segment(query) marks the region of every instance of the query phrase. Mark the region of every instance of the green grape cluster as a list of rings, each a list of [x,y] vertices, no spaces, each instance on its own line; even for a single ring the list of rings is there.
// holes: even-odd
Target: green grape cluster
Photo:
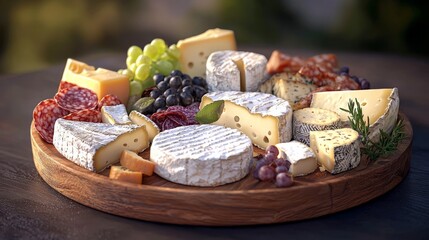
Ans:
[[[117,72],[128,76],[130,80],[130,96],[141,96],[144,90],[155,85],[153,78],[154,75],[159,73],[165,75],[167,75],[174,70],[180,70],[179,61],[179,51],[176,45],[173,44],[168,47],[164,40],[159,38],[151,40],[151,43],[145,45],[143,49],[138,46],[133,45],[128,49],[126,63],[127,69],[121,69]]]

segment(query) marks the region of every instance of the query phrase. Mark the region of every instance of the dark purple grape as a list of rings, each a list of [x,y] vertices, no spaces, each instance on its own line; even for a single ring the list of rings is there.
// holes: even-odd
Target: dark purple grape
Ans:
[[[173,95],[168,95],[166,98],[166,104],[167,106],[171,106],[178,105],[180,102],[180,100],[178,96],[174,94],[175,95],[171,94]]]
[[[183,107],[184,106],[188,106],[193,103],[194,99],[192,95],[188,92],[184,92],[180,93],[180,101]]]
[[[204,79],[201,77],[196,76],[196,78],[195,76],[192,80],[193,85],[199,86],[203,87],[204,85]]]
[[[169,81],[169,86],[172,88],[178,89],[182,84],[182,80],[180,76],[176,76],[172,77]]]
[[[200,86],[194,86],[194,90],[195,96],[198,101],[201,100],[202,96],[207,93],[207,90],[204,88]]]
[[[159,89],[156,88],[154,89],[150,92],[150,97],[154,98],[155,99],[159,97],[162,93]]]
[[[277,174],[281,173],[285,173],[289,171],[289,170],[286,166],[280,165],[282,166],[277,166],[275,169],[275,170]]]
[[[271,162],[264,158],[260,159],[262,160],[257,161],[256,166],[256,168],[259,168],[266,165],[269,165]]]
[[[349,77],[357,83],[360,84],[360,79],[356,76],[351,76]]]
[[[370,89],[370,82],[367,80],[363,78],[361,80],[360,86],[361,84],[361,89]]]
[[[273,167],[265,165],[260,168],[258,172],[259,174],[258,176],[260,180],[265,181],[269,181],[274,180],[275,176],[275,171]]]
[[[153,77],[153,79],[155,82],[157,84],[164,80],[164,76],[161,74],[155,74]]]
[[[276,179],[276,186],[279,187],[287,187],[292,185],[293,183],[292,179],[284,172],[277,174]]]
[[[170,76],[174,77],[172,76],[177,76],[181,77],[182,76],[182,72],[179,70],[173,70],[170,74]]]
[[[162,108],[160,108],[155,111],[158,112],[164,111],[168,108],[164,107]]]
[[[155,99],[154,104],[155,109],[160,109],[166,106],[166,101],[165,97],[161,95],[161,96]]]
[[[266,149],[266,153],[270,153],[270,152],[274,154],[276,156],[278,156],[279,152],[278,148],[276,146],[272,145],[268,146]]]
[[[166,76],[165,78],[164,76],[164,82],[165,80],[168,84],[171,78],[171,76]]]
[[[191,80],[192,83],[192,78],[187,74],[182,74],[182,80],[189,79],[187,80]]]
[[[157,88],[162,92],[165,92],[163,91],[167,90],[168,86],[168,81],[162,81],[157,84]]]
[[[170,95],[178,93],[176,92],[178,91],[174,88],[169,88],[165,90],[163,94],[163,96],[168,97]]]
[[[339,71],[340,74],[343,73],[349,74],[349,67],[348,66],[344,66],[340,68]]]
[[[274,160],[275,165],[278,166],[286,166],[286,160],[283,158],[278,158]]]
[[[190,79],[183,79],[182,82],[182,86],[192,86],[192,80]]]
[[[271,163],[272,162],[276,159],[277,159],[277,155],[276,155],[272,152],[268,152],[270,153],[266,153],[264,157],[265,159]]]
[[[187,86],[183,87],[181,91],[183,92],[187,92],[191,94],[195,93],[194,92],[194,90],[192,86]]]

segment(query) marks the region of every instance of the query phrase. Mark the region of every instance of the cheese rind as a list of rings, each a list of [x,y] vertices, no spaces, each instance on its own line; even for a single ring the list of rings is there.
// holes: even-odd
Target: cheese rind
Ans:
[[[120,160],[120,164],[130,170],[143,173],[145,175],[150,176],[154,173],[155,163],[148,160],[144,159],[141,157],[136,153],[128,150],[124,150],[121,155]]]
[[[267,61],[266,57],[260,54],[250,52],[234,51],[219,51],[211,53],[207,61],[206,72],[206,79],[209,91],[248,91],[252,92],[257,91],[263,80]]]
[[[91,171],[99,172],[111,165],[119,162],[121,154],[123,150],[130,150],[136,152],[144,151],[149,145],[147,132],[144,126],[139,126],[131,124],[127,125],[114,125],[103,123],[97,123],[73,121],[58,119],[55,124],[54,131],[53,144],[60,154],[61,154],[67,159]]]
[[[323,109],[313,108],[305,108],[293,112],[293,139],[301,142],[309,146],[310,142],[309,137],[310,131],[317,131],[337,129],[341,127],[341,123],[339,115],[335,112]]]
[[[210,29],[205,32],[201,34],[178,41],[177,46],[180,52],[179,62],[181,66],[182,72],[190,75],[191,77],[196,76],[200,76],[205,77],[206,71],[206,65],[207,59],[211,53],[216,51],[227,50],[236,50],[236,43],[233,31],[216,28],[214,29]]]
[[[291,164],[289,168],[289,172],[294,176],[302,176],[307,175],[315,171],[318,167],[317,160],[315,154],[311,148],[301,142],[295,141],[285,143],[281,143],[274,145],[279,149],[279,153],[278,157],[281,157],[289,161]]]
[[[154,137],[158,134],[159,134],[160,130],[158,126],[148,117],[141,113],[134,110],[129,114],[129,117],[133,123],[138,125],[140,126],[142,125],[146,126],[146,129],[148,133],[150,143],[151,142],[152,142]]]
[[[111,179],[137,184],[141,184],[142,182],[143,177],[142,173],[138,172],[132,171],[122,166],[113,166],[110,168],[109,177]]]
[[[103,123],[108,123],[113,125],[118,124],[118,125],[127,124],[132,124],[132,123],[128,116],[125,105],[121,104],[113,106],[104,106],[101,108],[102,120]]]
[[[170,181],[181,184],[196,186],[217,186],[237,181],[243,178],[249,173],[253,157],[253,147],[249,138],[237,130],[214,125],[188,125],[164,131],[157,135],[153,141],[150,151],[150,160],[156,163],[155,172],[160,176]]]
[[[225,101],[223,112],[218,121],[214,122],[215,125],[220,125],[240,130],[248,136],[255,145],[263,149],[270,145],[274,145],[281,142],[287,142],[291,140],[292,136],[292,110],[288,102],[273,95],[255,92],[224,91],[226,92],[212,92],[203,96],[200,106],[200,109],[214,101],[221,100]]]
[[[376,89],[364,90],[342,91],[319,92],[313,94],[313,98],[311,103],[311,107],[326,109],[333,111],[340,115],[343,126],[349,126],[349,120],[348,122],[349,113],[342,111],[340,108],[348,109],[348,105],[349,99],[353,100],[357,99],[361,106],[365,122],[367,121],[367,117],[369,117],[369,132],[368,139],[376,142],[379,140],[380,130],[390,133],[397,121],[399,106],[399,97],[397,88],[392,88],[390,89]]]
[[[341,129],[318,131],[310,131],[310,146],[316,154],[318,162],[321,165],[332,174],[337,174],[349,170],[358,166],[360,162],[360,141],[358,132],[350,128],[341,128]]]
[[[118,97],[123,104],[127,104],[128,99],[129,95],[129,80],[127,76],[117,73],[117,72],[101,68],[96,69],[92,66],[90,66],[85,63],[74,60],[69,58],[67,62],[63,73],[62,80],[68,82],[75,84],[81,87],[87,88],[95,92],[100,100],[107,94],[112,94]]]

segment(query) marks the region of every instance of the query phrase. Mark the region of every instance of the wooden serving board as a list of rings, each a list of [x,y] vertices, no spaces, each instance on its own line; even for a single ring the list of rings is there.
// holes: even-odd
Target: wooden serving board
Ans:
[[[93,173],[67,160],[58,153],[54,146],[43,141],[39,136],[32,123],[31,128],[31,138],[34,163],[41,177],[53,188],[65,196],[82,204],[102,211],[121,216],[150,221],[178,224],[195,225],[220,226],[263,224],[286,222],[307,219],[333,213],[353,207],[366,202],[385,193],[397,185],[407,175],[410,164],[413,131],[410,122],[404,114],[400,114],[400,118],[404,120],[406,137],[400,144],[397,150],[387,158],[382,158],[373,163],[363,159],[358,167],[350,171],[335,175],[319,171],[307,176],[295,178],[294,186],[287,188],[276,188],[273,183],[259,182],[250,174],[241,181],[217,187],[195,187],[185,186],[169,182],[155,175],[144,179],[142,185],[128,183],[112,180],[107,177],[108,170],[100,174]],[[148,157],[150,151],[145,151],[141,156]],[[261,149],[255,151],[261,153]]]

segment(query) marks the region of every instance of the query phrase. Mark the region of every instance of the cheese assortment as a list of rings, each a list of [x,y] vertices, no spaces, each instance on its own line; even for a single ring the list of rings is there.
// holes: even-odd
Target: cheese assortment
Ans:
[[[285,143],[281,143],[274,145],[279,149],[279,154],[278,156],[283,158],[290,162],[289,173],[293,176],[302,176],[307,175],[315,171],[318,166],[316,156],[312,149],[306,145],[300,142],[296,141],[292,141]]]
[[[250,169],[253,157],[253,148],[251,140],[245,135],[239,131],[221,126],[211,125],[191,125],[168,130],[160,133],[155,138],[150,149],[150,160],[156,164],[155,172],[160,176],[170,181],[177,183],[186,185],[211,187],[225,184],[240,180],[247,175]]]
[[[357,167],[360,162],[361,157],[360,152],[360,141],[358,132],[350,128],[341,128],[341,129],[318,131],[310,131],[310,146],[316,154],[318,162],[322,166],[329,172],[333,174],[337,174],[351,169]]]
[[[293,115],[293,135],[294,139],[303,143],[309,146],[310,142],[309,137],[310,131],[316,131],[336,129],[341,127],[340,117],[337,113],[327,110],[323,109],[311,108],[306,108],[295,111]]]
[[[206,70],[206,79],[209,91],[244,91],[252,92],[257,91],[263,80],[267,61],[266,57],[260,54],[250,52],[234,51],[218,51],[211,54],[210,55],[207,61]]]
[[[118,124],[120,125],[125,124],[132,124],[132,123],[128,116],[125,105],[121,104],[117,105],[111,106],[103,106],[101,109],[102,122],[104,123],[108,123],[113,125]]]
[[[223,111],[219,119],[214,124],[237,129],[246,134],[256,146],[264,149],[270,145],[274,145],[278,143],[290,141],[292,137],[292,110],[288,102],[272,95],[256,92],[224,91],[226,92],[212,92],[203,96],[200,108],[205,106],[212,102],[219,100],[225,100],[225,105]]]

